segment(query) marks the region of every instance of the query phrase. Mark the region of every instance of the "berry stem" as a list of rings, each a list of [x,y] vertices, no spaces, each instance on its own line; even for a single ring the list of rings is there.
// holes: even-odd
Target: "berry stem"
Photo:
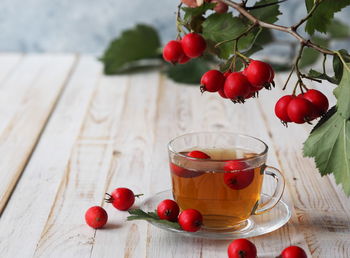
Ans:
[[[138,194],[134,195],[134,197],[138,198],[144,195],[145,194]]]

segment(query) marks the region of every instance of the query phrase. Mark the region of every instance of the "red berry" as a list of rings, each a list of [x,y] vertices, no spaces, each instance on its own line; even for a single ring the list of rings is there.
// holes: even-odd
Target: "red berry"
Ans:
[[[201,151],[199,151],[195,150],[190,152],[186,155],[193,158],[202,159],[210,159],[211,157],[205,153]]]
[[[287,95],[282,97],[281,97],[277,102],[275,106],[275,113],[278,118],[284,122],[289,122],[293,121],[289,118],[287,111],[288,106],[291,100],[292,100],[296,97],[292,95]]]
[[[304,250],[301,248],[297,246],[289,246],[282,251],[281,256],[283,258],[307,258],[307,256]]]
[[[224,75],[219,71],[217,70],[210,70],[203,74],[203,76],[201,78],[202,91],[204,91],[215,92],[224,87],[225,79]]]
[[[227,99],[228,97],[225,95],[224,88],[222,88],[218,90],[219,95],[223,98]]]
[[[224,86],[224,91],[226,96],[231,99],[236,100],[241,100],[247,97],[250,92],[251,85],[250,84],[246,77],[242,73],[234,72],[233,71],[226,79]]]
[[[203,218],[200,212],[194,209],[188,209],[181,212],[178,218],[178,221],[182,229],[189,232],[195,232],[199,230],[202,224]]]
[[[229,258],[256,258],[257,256],[257,250],[254,244],[250,241],[246,239],[237,239],[230,243],[230,244],[228,247],[228,254]]]
[[[184,64],[186,63],[191,59],[188,57],[184,54],[183,56],[179,58],[178,63],[180,64]]]
[[[175,63],[176,63],[181,59],[179,58],[183,58],[184,54],[181,43],[180,42],[175,40],[171,40],[164,46],[163,51],[163,59],[174,64]]]
[[[233,72],[227,71],[223,74],[225,78],[226,78]]]
[[[179,214],[179,207],[175,201],[168,199],[166,199],[159,203],[157,207],[157,213],[160,219],[172,221],[177,221],[177,218]]]
[[[287,110],[288,117],[289,117],[291,121],[300,124],[304,123],[311,120],[315,111],[314,107],[311,102],[303,98],[297,97],[296,97],[289,102]]]
[[[233,160],[231,161],[227,161],[224,166],[224,170],[231,173],[224,173],[224,181],[226,185],[232,189],[237,190],[243,189],[251,184],[254,178],[254,169],[244,170],[248,167],[246,163],[245,163],[241,161]]]
[[[189,58],[194,58],[198,57],[202,55],[206,48],[206,43],[204,39],[200,34],[194,33],[189,33],[182,38],[181,42],[183,50],[186,56],[191,57]]]
[[[327,97],[321,92],[317,90],[311,89],[310,91],[309,89],[306,93],[298,95],[301,97],[308,100],[314,105],[316,109],[317,117],[327,112],[329,105],[329,103]]]
[[[213,3],[217,3],[216,4],[214,8],[214,11],[218,13],[226,13],[228,10],[228,6],[226,4],[216,0],[212,0],[211,2]]]
[[[264,62],[256,60],[252,60],[249,65],[245,70],[245,76],[246,74],[248,80],[253,87],[258,88],[262,88],[265,83],[269,82],[269,81],[271,77],[271,70],[270,72],[271,67],[270,65]]]
[[[203,172],[202,172],[191,170],[186,169],[177,165],[173,163],[170,163],[170,167],[171,173],[175,174],[177,176],[185,178],[190,178],[197,177],[205,173]]]
[[[135,195],[134,194],[130,189],[126,188],[116,188],[112,193],[110,196],[108,193],[109,198],[106,199],[106,202],[112,203],[112,204],[116,209],[124,211],[129,209],[134,203],[135,199]]]
[[[102,207],[98,206],[93,206],[88,209],[85,214],[85,220],[87,224],[91,227],[96,229],[101,228],[105,225],[108,219],[108,215],[107,213]]]

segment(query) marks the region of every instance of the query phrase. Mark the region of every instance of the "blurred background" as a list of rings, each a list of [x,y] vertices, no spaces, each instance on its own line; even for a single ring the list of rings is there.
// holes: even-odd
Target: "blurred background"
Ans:
[[[122,30],[132,27],[138,23],[153,25],[159,32],[163,43],[175,37],[175,12],[178,1],[172,0],[150,0],[146,1],[136,0],[127,1],[115,0],[106,0],[100,1],[90,0],[0,0],[0,52],[71,52],[88,53],[96,55],[100,55],[111,40],[119,35]],[[303,0],[290,0],[281,4],[281,10],[285,15],[281,16],[279,24],[289,25],[301,18],[306,12]],[[350,13],[350,8],[346,8],[342,12],[337,14],[338,18],[347,24]],[[349,45],[349,39],[339,42],[338,49]],[[282,33],[277,37],[292,39]],[[252,6],[255,1],[248,1]],[[283,49],[278,52],[283,53]]]

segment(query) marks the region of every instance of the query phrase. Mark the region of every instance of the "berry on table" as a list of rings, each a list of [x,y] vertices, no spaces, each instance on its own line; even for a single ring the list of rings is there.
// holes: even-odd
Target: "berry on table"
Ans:
[[[194,232],[198,231],[201,227],[203,220],[203,218],[200,212],[194,209],[188,209],[181,212],[178,218],[178,221],[182,229],[189,232]]]
[[[157,207],[157,213],[159,218],[165,220],[173,221],[177,221],[177,218],[179,214],[179,207],[175,201],[168,199],[166,199],[159,203]]]
[[[93,206],[88,209],[85,214],[85,220],[87,224],[91,227],[95,229],[102,228],[106,223],[108,219],[108,215],[107,213],[102,207],[98,206]]]
[[[256,258],[257,256],[257,250],[254,244],[250,241],[246,239],[237,239],[230,243],[230,244],[228,247],[228,257],[231,258]]]
[[[195,33],[189,33],[184,36],[181,41],[182,48],[186,56],[190,57],[191,58],[195,58],[201,56],[204,52],[206,48],[206,42],[203,37],[199,34]]]
[[[164,46],[163,51],[163,59],[167,61],[174,64],[178,62],[179,62],[180,59],[182,63],[184,60],[184,55],[185,55],[180,42],[176,40],[171,40]]]
[[[307,258],[307,256],[304,250],[301,248],[297,246],[290,246],[284,249],[279,257],[282,258]]]
[[[200,82],[201,84],[201,90],[202,92],[207,91],[212,92],[216,92],[224,87],[225,79],[224,75],[219,71],[217,70],[210,70],[203,74],[203,75]]]
[[[127,188],[116,188],[111,194],[105,193],[109,196],[105,200],[106,202],[111,203],[116,209],[124,211],[127,210],[134,204],[135,198],[140,196],[143,194],[135,195],[134,195],[133,191]]]

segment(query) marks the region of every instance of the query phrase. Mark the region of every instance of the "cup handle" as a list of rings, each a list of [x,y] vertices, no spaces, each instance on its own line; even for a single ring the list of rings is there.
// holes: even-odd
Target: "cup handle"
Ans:
[[[264,175],[272,176],[276,182],[276,188],[273,195],[272,195],[270,199],[263,203],[259,203],[257,202],[256,206],[253,210],[252,215],[258,215],[263,213],[273,208],[278,202],[281,198],[284,191],[285,185],[285,180],[283,176],[278,169],[275,168],[270,166],[266,166],[264,170]]]

